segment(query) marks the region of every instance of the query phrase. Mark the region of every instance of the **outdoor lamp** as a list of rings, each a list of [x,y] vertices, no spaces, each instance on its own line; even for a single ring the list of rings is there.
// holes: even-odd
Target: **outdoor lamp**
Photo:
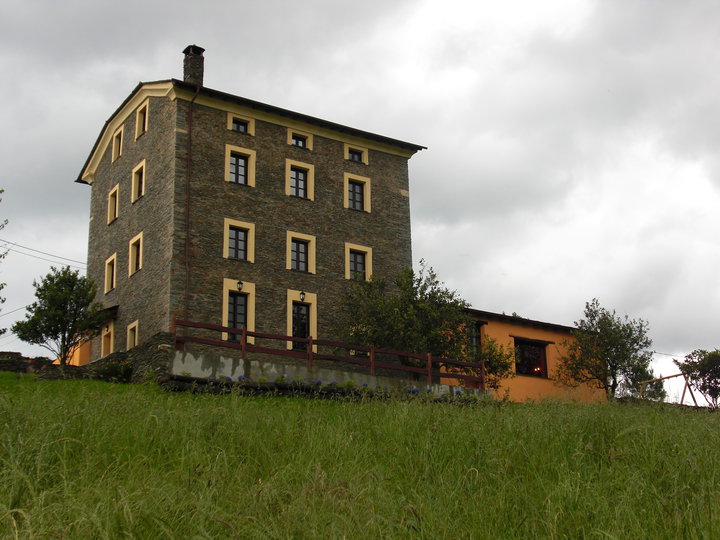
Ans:
[[[301,291],[299,297],[301,302],[304,302],[306,296],[304,291]]]

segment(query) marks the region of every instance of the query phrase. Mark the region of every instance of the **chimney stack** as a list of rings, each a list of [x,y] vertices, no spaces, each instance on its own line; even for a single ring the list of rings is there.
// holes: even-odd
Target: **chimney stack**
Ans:
[[[204,58],[203,54],[205,49],[196,45],[189,45],[184,50],[184,81],[199,87],[203,87],[204,63]]]

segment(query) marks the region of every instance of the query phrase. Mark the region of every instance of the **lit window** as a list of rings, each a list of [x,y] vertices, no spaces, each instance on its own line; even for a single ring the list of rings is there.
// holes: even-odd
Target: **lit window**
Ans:
[[[131,193],[131,202],[134,203],[145,194],[146,177],[145,171],[146,169],[146,162],[144,160],[134,168],[132,172]]]
[[[287,195],[305,199],[314,200],[314,165],[288,159],[286,161],[286,171],[285,194]]]
[[[515,338],[516,374],[523,375],[547,378],[546,351],[546,343],[537,341]]]
[[[138,338],[139,340],[138,331],[139,321],[136,320],[127,327],[126,350],[129,350],[138,345]]]
[[[254,119],[246,116],[237,115],[232,113],[228,113],[227,128],[228,129],[237,133],[254,136],[255,132],[255,123]]]
[[[288,129],[287,136],[287,142],[288,144],[299,148],[303,148],[309,150],[313,150],[313,135],[309,133],[292,129]]]
[[[116,185],[110,192],[108,195],[107,206],[107,222],[108,224],[112,222],[119,217],[119,185]]]
[[[226,156],[225,179],[227,182],[241,185],[255,186],[255,151],[230,145],[226,145]]]
[[[114,351],[114,321],[110,321],[104,325],[101,334],[101,356],[103,357],[110,354]]]
[[[344,155],[345,159],[357,163],[368,164],[368,150],[369,149],[354,145],[346,144],[344,146]]]
[[[116,284],[116,254],[114,254],[106,260],[105,265],[104,288],[104,292],[107,293],[111,291],[115,288]]]
[[[129,264],[128,275],[133,275],[142,268],[143,250],[143,232],[135,236],[129,243],[129,251],[128,258]]]
[[[316,241],[315,236],[288,231],[287,236],[286,269],[315,274],[316,270],[316,256],[315,252]]]
[[[370,280],[372,273],[372,248],[350,243],[345,243],[345,279],[361,279],[366,281]]]
[[[124,127],[121,126],[114,134],[112,140],[112,160],[113,162],[117,159],[122,155],[123,135]]]
[[[254,262],[254,246],[255,224],[224,218],[224,225],[223,257],[226,258],[250,262]]]
[[[348,173],[344,173],[344,184],[345,188],[343,206],[347,208],[360,211],[371,212],[371,178],[356,175]]]
[[[149,107],[147,99],[137,110],[136,113],[135,139],[137,139],[148,130],[148,113]]]

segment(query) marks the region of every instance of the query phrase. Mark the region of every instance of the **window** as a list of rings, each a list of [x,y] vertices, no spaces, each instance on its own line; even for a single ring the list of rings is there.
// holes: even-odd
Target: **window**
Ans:
[[[533,376],[547,378],[546,352],[546,343],[544,342],[515,338],[516,373],[519,375]]]
[[[227,327],[232,328],[246,328],[247,322],[247,294],[230,290],[228,300],[228,320]],[[228,333],[228,340],[235,341],[240,339],[240,334],[236,334]]]
[[[131,276],[142,268],[143,256],[143,233],[141,232],[129,241],[129,246],[128,263],[129,261],[128,275]]]
[[[286,171],[285,194],[305,199],[314,200],[314,165],[288,159],[286,161]]]
[[[107,202],[107,223],[109,224],[119,217],[119,183],[109,192]]]
[[[302,198],[307,198],[307,170],[296,167],[291,167],[290,176],[290,195]]]
[[[293,270],[315,274],[316,270],[316,241],[315,236],[288,231],[287,236],[286,269]]]
[[[226,157],[225,178],[226,182],[255,187],[255,161],[256,155],[255,151],[230,145],[226,145]]]
[[[114,350],[114,321],[109,321],[111,322],[106,323],[101,332],[101,356],[105,356],[112,353]]]
[[[313,135],[309,133],[292,129],[288,129],[287,136],[287,143],[293,146],[309,150],[313,150]]]
[[[254,136],[255,134],[255,122],[253,118],[232,113],[228,113],[227,124],[227,129],[228,129],[237,133]]]
[[[122,126],[117,129],[113,136],[112,141],[112,160],[113,162],[117,159],[122,155],[123,135],[124,127]]]
[[[311,336],[316,339],[317,337],[317,298],[316,294],[304,291],[292,290],[288,290],[287,299],[287,335],[295,337],[299,337],[306,338]],[[288,341],[287,348],[305,350],[305,343],[299,343]]]
[[[135,138],[137,139],[148,130],[148,117],[149,103],[147,99],[136,111]]]
[[[233,328],[241,328],[245,327],[248,331],[254,331],[255,327],[255,284],[247,281],[240,281],[236,279],[224,278],[223,283],[223,287],[222,326]],[[235,336],[225,331],[222,335],[222,339],[233,341],[240,340],[240,333]],[[253,343],[254,339],[248,336],[248,342]]]
[[[225,258],[250,262],[254,262],[254,250],[255,227],[254,223],[249,223],[226,218],[224,220],[224,232],[223,257]]]
[[[133,203],[143,196],[145,192],[146,177],[145,172],[146,161],[144,160],[134,168],[132,172],[131,193],[131,202]]]
[[[344,173],[344,191],[343,207],[360,211],[371,212],[371,178],[356,175],[348,173]]]
[[[309,245],[307,241],[292,239],[291,244],[291,269],[304,272],[308,272],[308,255]]]
[[[344,146],[344,155],[345,159],[357,163],[368,164],[368,149],[360,146],[352,145],[346,143]]]
[[[362,279],[368,282],[372,275],[372,248],[350,243],[345,243],[345,279]]]
[[[114,254],[105,261],[104,291],[106,294],[115,288],[116,284],[116,254]]]
[[[357,279],[366,280],[366,253],[362,251],[349,250],[349,257],[350,273],[351,279]]]
[[[126,350],[129,350],[138,345],[138,331],[139,321],[137,320],[127,326],[126,345]]]

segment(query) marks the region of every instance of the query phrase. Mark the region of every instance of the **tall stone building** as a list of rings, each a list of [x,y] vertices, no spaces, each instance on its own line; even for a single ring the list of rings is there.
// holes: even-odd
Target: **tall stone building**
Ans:
[[[117,351],[128,349],[171,327],[174,317],[270,333],[329,338],[340,319],[344,292],[351,277],[390,276],[411,265],[408,159],[423,147],[203,87],[204,49],[194,45],[184,49],[184,79],[140,83],[106,122],[77,180],[92,187],[87,274],[98,284],[98,300],[111,309],[114,318],[92,346],[92,359]]]

